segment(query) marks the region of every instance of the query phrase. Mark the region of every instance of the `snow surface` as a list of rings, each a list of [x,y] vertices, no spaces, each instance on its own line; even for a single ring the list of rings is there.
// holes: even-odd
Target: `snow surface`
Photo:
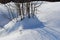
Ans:
[[[59,8],[60,8],[60,2],[48,2],[46,4],[42,4],[41,7],[37,8],[38,9],[38,12],[36,13],[34,18],[31,18],[29,19],[29,18],[26,18],[23,20],[21,22],[20,17],[18,17],[19,20],[17,21],[15,17],[14,19],[8,22],[7,24],[6,23],[4,23],[5,25],[3,26],[5,29],[0,29],[1,31],[0,31],[0,40],[60,40],[60,9]],[[2,21],[0,22],[0,25],[3,24],[3,23],[1,23],[1,22],[3,22],[3,19],[5,20],[5,22],[7,22],[6,20],[8,20],[8,19],[4,18],[1,16],[0,20],[2,20]],[[5,10],[5,8],[3,7],[2,10],[0,12],[4,10],[6,11],[4,13],[8,10]],[[0,16],[2,13],[0,13]],[[1,7],[0,7],[1,8]],[[6,19],[6,20],[5,19]]]

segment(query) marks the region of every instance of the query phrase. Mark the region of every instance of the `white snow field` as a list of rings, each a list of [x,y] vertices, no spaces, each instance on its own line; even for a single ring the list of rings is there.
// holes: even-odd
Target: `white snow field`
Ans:
[[[40,7],[37,8],[38,11],[37,11],[37,13],[36,13],[34,18],[32,17],[29,19],[29,18],[25,18],[25,19],[23,19],[21,22],[20,17],[17,18],[18,19],[18,21],[16,20],[16,18],[13,19],[13,20],[9,20],[9,19],[7,19],[2,16],[3,13],[1,13],[1,12],[4,12],[5,14],[9,14],[7,13],[7,9],[4,6],[0,5],[0,25],[2,25],[3,27],[2,29],[0,28],[0,40],[60,40],[60,2],[46,2],[46,3],[41,5]],[[3,22],[4,22],[4,23]],[[4,25],[4,26],[3,25]]]

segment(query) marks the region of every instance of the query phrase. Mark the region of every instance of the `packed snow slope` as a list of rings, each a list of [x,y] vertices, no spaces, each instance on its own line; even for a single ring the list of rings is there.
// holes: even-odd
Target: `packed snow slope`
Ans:
[[[30,19],[26,17],[25,19],[21,21],[19,16],[17,19],[19,20],[17,21],[15,17],[14,19],[10,21],[6,24],[4,26],[5,29],[1,29],[0,34],[0,40],[60,40],[60,2],[48,2],[44,4],[43,4],[39,7],[36,9],[38,10],[34,17],[31,17]],[[3,24],[2,22],[1,24]],[[2,13],[1,12],[1,14],[2,14]],[[0,19],[1,19],[1,18],[0,17]]]

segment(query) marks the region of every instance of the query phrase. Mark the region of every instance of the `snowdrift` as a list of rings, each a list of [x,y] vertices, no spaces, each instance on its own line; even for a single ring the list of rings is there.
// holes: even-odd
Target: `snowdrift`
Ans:
[[[42,6],[36,9],[40,10],[37,12],[37,15],[36,13],[34,18],[30,18],[30,19],[26,17],[25,19],[21,21],[18,17],[19,21],[18,22],[14,19],[12,20],[3,27],[7,28],[5,29],[0,32],[1,36],[0,35],[0,40],[60,40],[60,8],[59,10],[60,6],[60,2],[50,2],[52,3],[48,2],[47,3],[40,5]]]

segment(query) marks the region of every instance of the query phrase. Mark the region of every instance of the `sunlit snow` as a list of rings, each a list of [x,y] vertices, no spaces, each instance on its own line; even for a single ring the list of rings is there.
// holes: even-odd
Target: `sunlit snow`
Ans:
[[[36,9],[38,10],[34,17],[31,17],[30,19],[26,17],[25,19],[21,21],[19,16],[17,19],[18,19],[17,21],[15,17],[13,20],[10,20],[4,17],[3,14],[3,13],[7,15],[8,15],[8,13],[6,7],[2,6],[2,3],[0,6],[0,26],[1,24],[0,29],[0,40],[60,40],[60,2],[45,2],[47,3],[43,4],[39,7]],[[15,9],[14,13],[16,11]]]

